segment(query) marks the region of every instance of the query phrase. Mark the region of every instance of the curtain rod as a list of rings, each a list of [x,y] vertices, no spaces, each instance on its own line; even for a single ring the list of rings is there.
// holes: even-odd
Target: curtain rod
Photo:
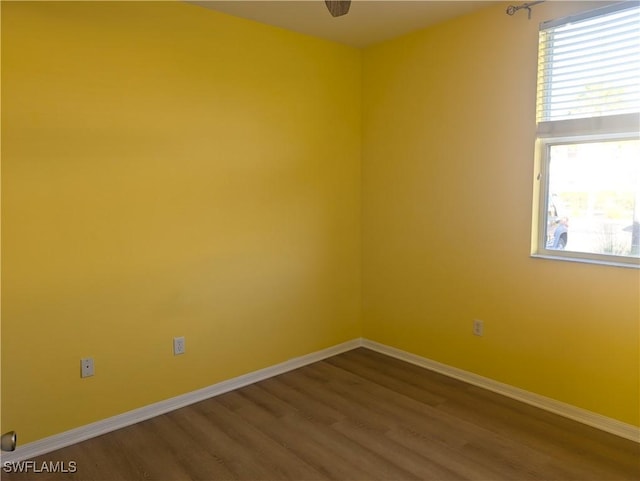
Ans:
[[[506,9],[506,13],[511,16],[515,14],[518,10],[525,9],[528,11],[528,18],[530,21],[531,17],[531,7],[544,2],[546,0],[536,0],[538,1],[534,1],[522,4],[518,6],[511,5]]]

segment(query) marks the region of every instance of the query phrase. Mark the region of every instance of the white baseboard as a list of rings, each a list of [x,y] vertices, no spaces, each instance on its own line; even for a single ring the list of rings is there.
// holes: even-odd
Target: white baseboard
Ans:
[[[499,382],[398,349],[366,339],[358,338],[338,345],[296,358],[201,389],[143,407],[17,447],[15,451],[2,453],[0,459],[2,465],[27,460],[62,448],[154,417],[180,408],[284,373],[359,347],[364,347],[375,351],[486,389],[613,434],[640,443],[640,428],[626,423]]]
[[[24,461],[113,431],[151,418],[224,393],[249,385],[362,346],[359,338],[344,343],[287,361],[194,391],[121,414],[17,447],[15,451],[2,453],[0,459],[2,464]]]
[[[363,338],[361,346],[375,351],[448,376],[491,391],[579,422],[609,433],[640,443],[640,427],[629,424],[577,407],[503,383],[463,370],[453,367],[395,348],[369,340]]]

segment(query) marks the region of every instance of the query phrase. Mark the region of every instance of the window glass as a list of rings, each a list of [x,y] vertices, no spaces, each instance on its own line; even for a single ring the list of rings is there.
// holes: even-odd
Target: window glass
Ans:
[[[565,249],[570,251],[621,256],[640,256],[640,140],[615,140],[613,141],[556,144],[549,146],[549,190],[546,244],[547,249]]]

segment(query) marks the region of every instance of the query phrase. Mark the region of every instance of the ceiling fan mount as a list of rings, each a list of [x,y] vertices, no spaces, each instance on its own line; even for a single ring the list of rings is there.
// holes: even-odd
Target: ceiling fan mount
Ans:
[[[333,17],[337,17],[341,16],[346,15],[349,11],[351,0],[325,0],[325,3],[329,11]]]

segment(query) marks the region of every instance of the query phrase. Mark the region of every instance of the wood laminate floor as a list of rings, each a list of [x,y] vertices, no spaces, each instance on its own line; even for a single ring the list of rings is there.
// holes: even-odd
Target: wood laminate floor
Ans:
[[[60,450],[35,459],[36,467],[44,462],[76,462],[76,473],[2,473],[3,481],[35,480],[239,480],[464,480],[640,480],[640,445],[404,362],[361,348]]]

